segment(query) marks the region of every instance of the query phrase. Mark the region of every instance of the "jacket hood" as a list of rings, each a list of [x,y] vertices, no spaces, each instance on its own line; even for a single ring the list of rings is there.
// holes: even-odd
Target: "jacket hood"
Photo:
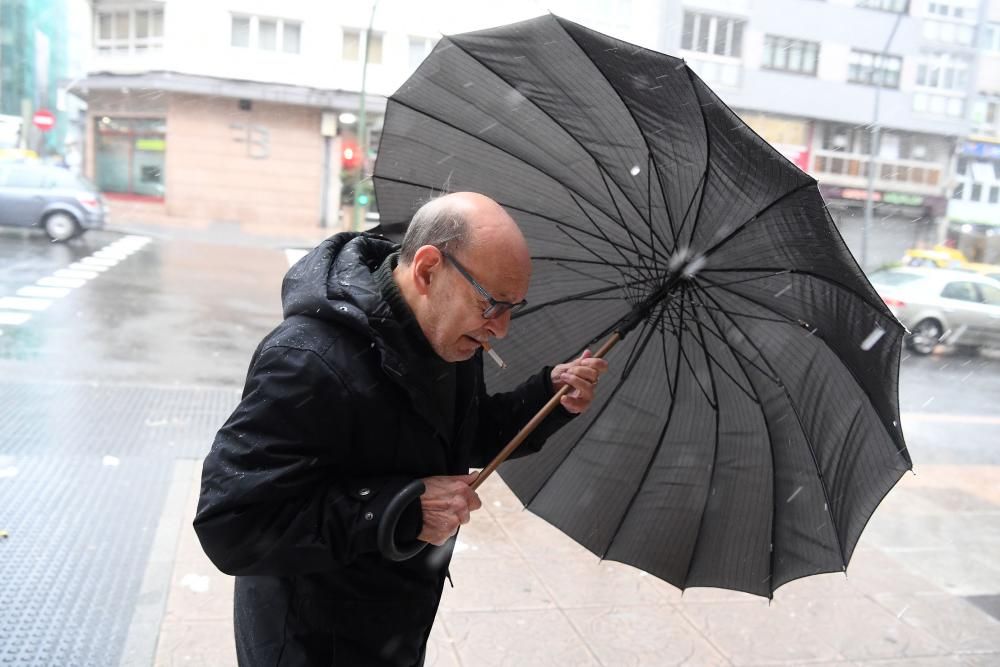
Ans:
[[[335,235],[324,241],[292,266],[283,280],[282,289],[283,316],[287,318],[298,315],[339,323],[364,332],[370,332],[370,320],[381,321],[392,317],[390,308],[381,295],[373,274],[388,256],[399,249],[398,245],[383,237],[368,233],[345,232]]]

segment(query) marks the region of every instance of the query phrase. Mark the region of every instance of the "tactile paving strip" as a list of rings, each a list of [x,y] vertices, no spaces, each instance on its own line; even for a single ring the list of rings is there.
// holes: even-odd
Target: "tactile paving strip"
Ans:
[[[214,434],[240,398],[232,389],[109,387],[69,384],[0,383],[0,528],[10,535],[0,540],[0,666],[116,665],[123,650],[176,458],[202,458]]]

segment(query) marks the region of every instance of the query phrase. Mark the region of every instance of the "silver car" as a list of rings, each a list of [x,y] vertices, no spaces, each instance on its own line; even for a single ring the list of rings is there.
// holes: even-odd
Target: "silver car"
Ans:
[[[107,215],[105,202],[98,190],[91,183],[61,167],[30,162],[0,162],[0,226],[41,227],[53,241],[65,241],[89,229],[104,227]]]
[[[907,347],[916,354],[925,355],[931,353],[939,343],[976,349],[980,347],[1000,347],[1000,281],[969,272],[932,268],[902,267],[875,272],[868,278],[894,315],[911,333],[906,339]]]

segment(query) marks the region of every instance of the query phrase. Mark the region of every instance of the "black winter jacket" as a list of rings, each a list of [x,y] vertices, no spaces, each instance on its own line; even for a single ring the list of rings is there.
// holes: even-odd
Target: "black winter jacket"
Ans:
[[[429,546],[409,561],[392,562],[377,551],[376,534],[383,508],[400,489],[414,479],[441,474],[463,474],[487,463],[553,394],[546,368],[509,394],[486,395],[480,354],[455,366],[456,398],[453,429],[442,415],[427,368],[441,360],[413,353],[412,337],[397,320],[374,281],[373,273],[397,247],[381,237],[346,233],[329,238],[289,270],[282,287],[284,321],[261,342],[252,359],[241,403],[218,433],[204,464],[200,500],[194,526],[206,553],[221,571],[236,575],[235,614],[237,650],[241,665],[420,665],[454,545]],[[537,451],[546,437],[570,418],[558,409],[518,451]],[[419,528],[419,513],[409,529],[413,538]]]

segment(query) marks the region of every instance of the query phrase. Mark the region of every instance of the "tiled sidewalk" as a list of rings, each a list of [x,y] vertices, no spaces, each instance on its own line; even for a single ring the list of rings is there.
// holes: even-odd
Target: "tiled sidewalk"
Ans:
[[[778,590],[773,602],[744,594],[712,589],[691,589],[684,593],[633,568],[600,560],[521,507],[496,475],[480,490],[485,506],[463,530],[451,569],[455,588],[447,587],[429,650],[428,666],[535,665],[829,665],[1000,666],[1000,621],[989,613],[1000,614],[1000,470],[991,466],[921,466],[918,475],[907,475],[881,506],[865,532],[847,575],[823,575],[793,582]],[[190,526],[197,494],[197,479],[192,482],[169,597],[156,652],[156,665],[218,666],[235,664],[231,625],[232,579],[216,572],[202,553]]]

